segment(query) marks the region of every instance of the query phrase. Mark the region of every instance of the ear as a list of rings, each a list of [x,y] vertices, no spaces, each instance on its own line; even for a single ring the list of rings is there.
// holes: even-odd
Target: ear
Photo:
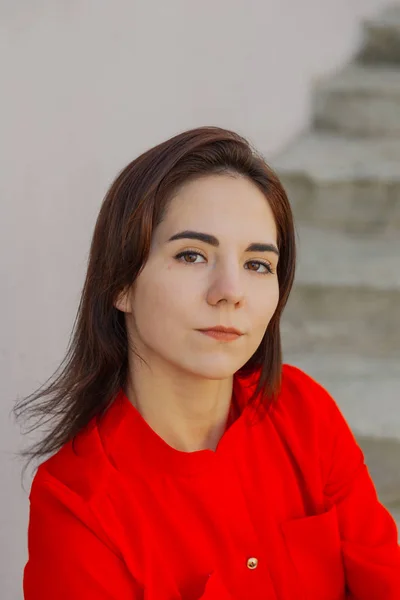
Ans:
[[[114,306],[119,310],[125,313],[131,313],[132,311],[131,303],[130,299],[129,288],[126,288],[120,292],[114,302]]]

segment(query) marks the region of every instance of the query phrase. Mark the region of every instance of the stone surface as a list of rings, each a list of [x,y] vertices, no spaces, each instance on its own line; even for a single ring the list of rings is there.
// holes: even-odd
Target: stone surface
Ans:
[[[352,65],[334,76],[326,78],[317,84],[314,91],[314,116],[313,123],[316,128],[322,130],[330,130],[348,135],[354,135],[363,137],[372,136],[400,136],[400,63],[398,68],[379,68]]]
[[[332,181],[369,180],[374,179],[392,181],[396,183],[400,182],[399,166],[400,162],[400,139],[361,139],[326,133],[306,132],[288,145],[274,160],[272,166],[278,169],[285,174],[294,171],[307,174],[317,181]]]
[[[281,331],[285,349],[289,352],[350,352],[368,357],[400,357],[400,239],[386,240],[377,240],[365,237],[361,238],[341,232],[328,231],[298,226],[298,266],[294,286],[282,318]]]
[[[310,132],[305,134],[296,140],[271,162],[281,179],[290,199],[296,219],[300,223],[313,224],[324,228],[377,234],[384,236],[398,236],[400,231],[400,139],[358,139],[323,133]]]
[[[377,290],[400,291],[400,235],[391,239],[381,239],[369,236],[361,236],[334,230],[326,231],[309,226],[300,225],[296,227],[297,235],[298,264],[296,278],[296,282],[303,284],[349,287],[359,287]]]
[[[302,351],[295,353],[287,351],[284,345],[284,362],[298,366],[326,388],[336,401],[356,436],[368,438],[378,438],[393,439],[400,443],[400,360],[396,358],[379,359],[371,357],[364,357],[349,353],[327,353],[317,352],[309,353]]]
[[[359,288],[340,288],[321,285],[298,285],[292,293],[282,321],[282,339],[288,351],[323,352],[353,352],[365,357],[400,357],[400,348],[398,327],[400,304],[400,293],[384,292]]]
[[[389,64],[391,63],[400,64],[400,4],[393,4],[374,17],[364,22],[364,42],[358,55],[358,60],[369,64],[384,63]]]

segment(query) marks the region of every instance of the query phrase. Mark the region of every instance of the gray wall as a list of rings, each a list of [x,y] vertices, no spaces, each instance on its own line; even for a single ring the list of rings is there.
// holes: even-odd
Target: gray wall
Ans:
[[[235,129],[250,138],[269,159],[308,122],[310,82],[346,61],[358,43],[360,17],[369,15],[385,2],[378,0],[263,0],[170,0],[166,2],[151,0],[34,0],[0,0],[1,113],[0,234],[1,303],[0,508],[0,571],[1,599],[20,600],[22,571],[26,559],[29,477],[25,480],[25,490],[20,487],[21,464],[12,457],[24,440],[9,415],[15,398],[32,392],[52,374],[64,356],[82,285],[90,239],[102,197],[117,171],[144,149],[184,129],[209,123]]]

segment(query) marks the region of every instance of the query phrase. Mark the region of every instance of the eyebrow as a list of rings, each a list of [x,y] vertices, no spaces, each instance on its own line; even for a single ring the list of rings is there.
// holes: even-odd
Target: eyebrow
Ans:
[[[211,245],[215,247],[219,247],[219,242],[218,238],[210,234],[203,233],[189,230],[186,230],[175,234],[167,240],[169,242],[180,239],[192,239],[199,240],[203,242]],[[273,244],[269,243],[252,243],[244,250],[247,252],[272,252],[279,256],[279,251],[277,247]]]

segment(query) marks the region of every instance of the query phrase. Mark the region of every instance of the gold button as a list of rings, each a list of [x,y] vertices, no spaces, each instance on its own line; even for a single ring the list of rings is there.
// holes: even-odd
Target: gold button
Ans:
[[[257,567],[258,563],[258,559],[253,557],[251,558],[249,558],[247,562],[247,567],[250,569],[254,569]]]

